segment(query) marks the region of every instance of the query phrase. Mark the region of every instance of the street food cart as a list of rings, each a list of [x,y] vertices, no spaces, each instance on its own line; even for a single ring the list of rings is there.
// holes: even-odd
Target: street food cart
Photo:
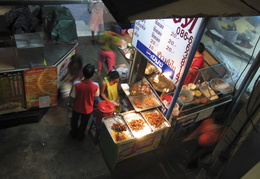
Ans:
[[[229,66],[216,58],[206,49],[204,53],[205,63],[203,68],[196,71],[197,75],[196,79],[188,84],[183,84],[190,65],[197,46],[204,32],[207,19],[201,18],[175,18],[171,19],[153,19],[139,20],[135,21],[135,26],[133,34],[132,44],[135,48],[136,52],[130,70],[129,79],[127,83],[123,83],[121,87],[125,94],[124,102],[128,110],[132,113],[136,114],[155,109],[161,113],[167,121],[168,125],[161,133],[160,142],[168,143],[169,138],[179,137],[178,135],[183,129],[187,129],[198,122],[211,116],[214,112],[218,112],[226,107],[226,104],[230,103],[234,96],[235,83]],[[118,152],[113,161],[108,154],[113,151],[120,151],[120,147],[117,146],[113,140],[113,135],[105,135],[106,131],[112,130],[103,125],[103,132],[101,128],[100,146],[105,158],[111,169],[115,167],[116,163],[124,159],[132,157],[139,153],[122,158],[118,157]],[[116,147],[112,150],[108,149],[105,142],[110,140]],[[130,152],[134,145],[131,141],[135,139],[128,138],[130,147],[126,151]],[[151,101],[153,109],[146,109]],[[144,150],[146,152],[151,150]],[[150,136],[151,134],[145,135]]]

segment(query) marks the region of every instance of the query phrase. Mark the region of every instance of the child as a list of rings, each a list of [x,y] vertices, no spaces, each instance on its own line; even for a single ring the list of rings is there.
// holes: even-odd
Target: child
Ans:
[[[94,101],[95,97],[98,97],[100,92],[99,91],[99,87],[98,83],[93,82],[91,78],[94,75],[95,69],[94,65],[88,64],[84,66],[83,71],[84,79],[82,80],[78,83],[74,84],[70,93],[70,100],[69,104],[71,105],[73,110],[71,120],[71,128],[70,135],[74,138],[78,138],[79,140],[83,140],[84,138],[84,133],[90,117],[92,112],[93,112]],[[78,125],[79,117],[81,121],[79,127]]]

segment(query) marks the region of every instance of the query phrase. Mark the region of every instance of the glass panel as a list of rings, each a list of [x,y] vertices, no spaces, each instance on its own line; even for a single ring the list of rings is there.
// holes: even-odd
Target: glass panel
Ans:
[[[246,74],[248,73],[248,70],[260,49],[259,39],[260,35],[260,16],[255,16],[251,17],[225,17],[211,18],[207,26],[204,36],[202,37],[202,41],[205,45],[206,49],[221,63],[225,63],[228,68],[229,68],[232,78],[236,84],[235,87],[238,88]],[[249,90],[253,87],[250,84]],[[259,70],[257,76],[259,75]]]

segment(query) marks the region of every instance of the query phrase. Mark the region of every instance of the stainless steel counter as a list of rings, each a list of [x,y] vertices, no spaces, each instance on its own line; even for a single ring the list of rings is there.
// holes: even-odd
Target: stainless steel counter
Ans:
[[[2,72],[22,70],[24,69],[41,67],[48,66],[57,66],[71,51],[77,47],[78,43],[70,44],[61,44],[48,42],[44,43],[43,35],[40,33],[30,33],[26,34],[19,34],[15,35],[15,39],[16,47],[11,47],[15,49],[13,53],[15,54],[10,54],[14,60],[13,62],[8,62],[8,68],[1,68],[0,71]],[[3,60],[5,59],[0,59],[0,63],[7,63]]]

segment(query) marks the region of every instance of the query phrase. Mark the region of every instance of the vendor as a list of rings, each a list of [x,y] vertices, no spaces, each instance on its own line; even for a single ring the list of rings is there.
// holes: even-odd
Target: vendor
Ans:
[[[188,73],[184,82],[184,85],[186,85],[190,83],[196,83],[197,80],[199,76],[199,72],[198,70],[204,67],[204,62],[203,53],[205,49],[204,44],[202,43],[200,43],[198,47],[192,62],[190,67],[189,69],[189,73]]]
[[[110,101],[114,104],[116,108],[115,107],[115,112],[121,112],[121,106],[119,102],[118,88],[119,80],[119,73],[116,71],[110,71],[106,77],[104,77],[104,79],[101,85],[100,96],[100,97],[102,100],[106,100]]]

